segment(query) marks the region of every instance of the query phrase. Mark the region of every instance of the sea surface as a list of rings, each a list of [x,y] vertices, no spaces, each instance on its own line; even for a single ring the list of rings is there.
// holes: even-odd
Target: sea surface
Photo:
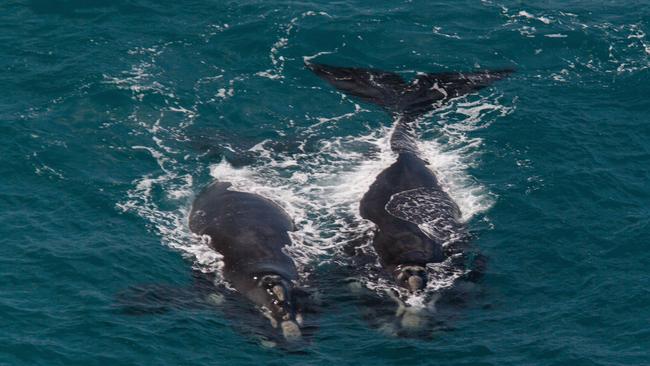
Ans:
[[[505,1],[327,1],[3,0],[0,4],[0,365],[650,365],[650,5],[649,1]],[[394,160],[387,143],[392,118],[377,107],[342,95],[304,68],[305,61],[396,71],[408,80],[420,72],[465,71],[505,67],[517,69],[512,76],[474,94],[454,100],[422,119],[417,132],[427,160],[459,207],[475,238],[473,245],[489,259],[478,298],[458,309],[450,324],[427,340],[389,336],[369,327],[354,304],[335,300],[348,289],[327,275],[342,262],[340,246],[373,227],[358,216],[358,201],[377,174]],[[259,193],[280,203],[294,218],[298,229],[290,252],[304,271],[318,271],[324,304],[314,341],[300,353],[266,347],[243,333],[219,309],[174,309],[162,314],[128,315],[115,306],[118,294],[138,285],[190,286],[193,269],[219,273],[221,259],[189,231],[186,218],[194,195],[214,178],[232,182],[237,189]]]

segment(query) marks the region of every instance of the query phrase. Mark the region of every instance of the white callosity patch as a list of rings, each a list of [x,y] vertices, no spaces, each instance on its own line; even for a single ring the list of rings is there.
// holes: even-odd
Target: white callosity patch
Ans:
[[[281,324],[282,333],[286,340],[290,342],[295,342],[301,340],[302,336],[300,329],[297,323],[293,321],[283,321]]]

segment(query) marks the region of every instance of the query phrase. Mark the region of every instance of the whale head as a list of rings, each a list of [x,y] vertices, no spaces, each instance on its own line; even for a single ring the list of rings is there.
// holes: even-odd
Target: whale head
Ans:
[[[261,276],[257,276],[256,289],[253,291],[254,295],[254,300],[262,309],[265,316],[270,320],[271,324],[274,328],[280,328],[285,339],[290,342],[300,340],[302,336],[300,328],[302,324],[302,316],[299,312],[296,302],[295,290],[292,282],[277,274],[266,274]]]
[[[423,266],[417,265],[400,265],[395,268],[394,273],[396,280],[397,284],[406,289],[412,292],[416,292],[422,290],[426,287],[427,281],[427,277],[426,270]]]

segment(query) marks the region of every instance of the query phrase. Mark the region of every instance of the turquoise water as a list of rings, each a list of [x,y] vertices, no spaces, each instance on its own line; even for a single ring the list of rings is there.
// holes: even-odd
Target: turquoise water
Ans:
[[[650,7],[644,1],[518,1],[394,2],[186,1],[10,0],[0,3],[0,175],[0,263],[0,365],[237,365],[241,364],[360,365],[643,365],[650,359],[650,296],[647,241],[650,234],[650,102]],[[327,273],[339,264],[339,245],[371,227],[357,217],[357,202],[376,173],[392,162],[386,139],[392,120],[376,107],[343,97],[304,68],[304,59],[346,66],[374,67],[413,76],[414,72],[514,67],[517,73],[481,92],[452,102],[420,123],[423,150],[476,236],[475,244],[489,259],[478,302],[459,308],[450,327],[427,340],[396,338],[379,334],[360,317],[358,306],[335,300],[346,287],[328,281]],[[238,187],[278,200],[294,217],[299,229],[292,254],[304,269],[318,268],[325,299],[319,330],[310,346],[299,354],[264,348],[243,333],[219,310],[179,309],[156,315],[129,316],[115,309],[116,293],[141,284],[189,285],[192,267],[218,273],[219,259],[188,232],[186,217],[193,195],[213,178],[228,179]]]

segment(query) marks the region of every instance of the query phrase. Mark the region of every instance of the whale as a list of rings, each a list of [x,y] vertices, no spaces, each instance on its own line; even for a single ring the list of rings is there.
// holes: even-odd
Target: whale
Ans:
[[[296,230],[292,219],[283,208],[273,201],[253,193],[231,190],[231,183],[227,182],[215,181],[203,189],[194,199],[189,216],[189,226],[191,231],[198,236],[207,237],[209,246],[223,257],[223,279],[244,299],[253,305],[288,342],[299,342],[302,338],[303,313],[302,300],[306,292],[298,286],[299,277],[295,262],[283,250],[292,243],[289,233]]]
[[[419,150],[415,129],[419,120],[425,115],[452,99],[478,91],[511,74],[513,69],[483,70],[467,72],[418,73],[412,80],[406,81],[399,74],[375,69],[336,66],[307,62],[306,67],[338,90],[363,102],[374,104],[386,111],[394,120],[390,141],[390,147],[395,156],[395,161],[378,175],[363,196],[359,205],[360,216],[374,224],[374,234],[371,239],[381,267],[393,283],[408,294],[421,293],[428,284],[427,266],[451,259],[458,266],[463,265],[463,251],[467,249],[470,236],[462,219],[459,207],[443,188]],[[407,312],[401,323],[416,323]],[[399,313],[404,314],[404,304],[398,301],[400,308]]]
[[[283,208],[273,201],[256,194],[231,190],[231,183],[215,181],[208,185],[194,198],[188,219],[189,229],[223,257],[223,265],[219,271],[196,267],[192,267],[190,284],[145,283],[128,287],[117,294],[113,307],[122,314],[136,316],[167,313],[171,311],[221,311],[224,320],[236,331],[267,348],[276,347],[292,352],[299,351],[310,342],[318,328],[315,317],[320,311],[319,293],[313,289],[316,274],[311,272],[301,280],[295,263],[284,251],[292,242],[289,233],[296,230],[292,219]]]

